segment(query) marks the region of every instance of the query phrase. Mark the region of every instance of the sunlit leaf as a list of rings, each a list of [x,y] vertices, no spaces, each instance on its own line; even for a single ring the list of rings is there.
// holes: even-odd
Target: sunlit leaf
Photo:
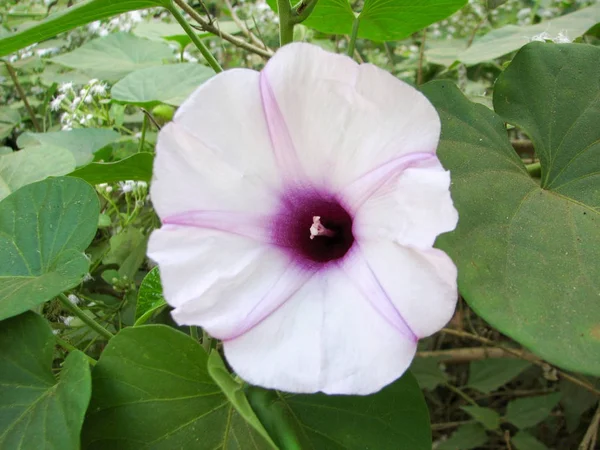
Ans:
[[[153,154],[142,152],[133,155],[116,162],[106,163],[95,162],[87,165],[69,174],[70,176],[80,178],[93,185],[128,180],[143,181],[150,182],[152,175]]]
[[[135,312],[136,326],[145,323],[150,317],[153,314],[166,306],[166,302],[164,298],[158,267],[155,267],[145,276],[140,286],[136,306],[136,314]]]

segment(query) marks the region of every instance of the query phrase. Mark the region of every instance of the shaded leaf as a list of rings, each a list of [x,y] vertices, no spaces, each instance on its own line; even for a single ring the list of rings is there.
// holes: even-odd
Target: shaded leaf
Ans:
[[[482,424],[486,429],[491,430],[495,430],[499,428],[500,424],[500,416],[495,410],[488,408],[472,405],[460,407],[470,415],[478,422]]]
[[[448,380],[446,373],[439,368],[440,361],[434,358],[414,358],[409,369],[417,381],[421,389],[434,390],[438,385],[443,384]]]
[[[520,398],[512,400],[508,403],[505,420],[522,429],[532,427],[541,422],[549,416],[554,407],[558,405],[561,397],[561,393],[551,393],[553,394],[524,398]]]
[[[436,448],[436,450],[467,450],[479,448],[487,442],[487,435],[484,428],[478,423],[468,424],[462,425],[446,440],[441,442]]]
[[[0,297],[0,319],[17,315],[56,296],[80,283],[88,270],[89,262],[83,253],[95,235],[99,213],[99,203],[94,189],[82,180],[64,177],[47,180],[27,185],[0,202]]]
[[[517,376],[527,368],[531,366],[531,363],[520,359],[502,358],[496,359],[487,359],[470,362],[469,377],[467,386],[484,393],[489,393],[504,385]]]
[[[187,449],[234,449],[247,450],[272,448],[253,427],[244,420],[208,373],[206,352],[198,343],[184,334],[164,325],[147,325],[124,329],[110,341],[93,370],[93,396],[85,423],[82,438],[83,448],[103,450],[107,448],[131,449],[150,448],[158,450]]]
[[[516,450],[547,450],[546,446],[534,437],[528,433],[523,431],[518,431],[515,436],[511,437],[512,444],[515,446]]]
[[[81,351],[73,351],[67,356],[62,367],[59,379],[55,379],[52,369],[54,345],[55,339],[49,326],[43,318],[31,312],[27,312],[21,315],[2,321],[0,328],[0,408],[1,412],[0,429],[0,449],[79,449],[80,432],[91,394],[91,379],[88,361]]]

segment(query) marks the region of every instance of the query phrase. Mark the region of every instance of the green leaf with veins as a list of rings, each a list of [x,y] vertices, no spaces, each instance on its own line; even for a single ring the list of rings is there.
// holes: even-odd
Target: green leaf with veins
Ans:
[[[276,442],[284,449],[334,449],[361,450],[372,447],[376,443],[377,450],[430,450],[432,446],[428,410],[421,391],[413,375],[407,372],[398,380],[374,394],[367,396],[330,395],[320,394],[304,395],[284,394],[255,387],[247,387],[248,398],[257,415]]]
[[[85,0],[62,11],[51,14],[43,20],[0,39],[0,57],[5,56],[28,46],[54,37],[59,34],[94,21],[112,17],[124,13],[135,10],[161,6],[167,7],[171,4],[171,0]]]
[[[140,325],[144,323],[156,312],[164,308],[167,304],[164,298],[160,276],[158,267],[155,267],[145,276],[140,286],[137,300],[135,317],[136,321],[135,326]]]
[[[26,185],[39,181],[51,176],[58,176],[65,175],[75,169],[76,165],[76,160],[72,153],[66,149],[45,145],[41,146],[28,147],[22,150],[0,155],[0,201],[11,193]]]
[[[88,271],[89,262],[84,253],[96,233],[99,213],[99,202],[94,189],[82,180],[64,177],[45,180],[25,186],[0,202],[0,287],[0,320],[19,314],[50,299],[79,284]]]
[[[151,67],[135,71],[126,76],[114,85],[111,91],[113,101],[120,103],[129,104],[150,108],[163,103],[168,105],[179,106],[199,86],[216,74],[212,68],[195,63],[186,63]]]
[[[529,176],[523,164],[509,143],[503,120],[487,108],[470,103],[451,82],[433,82],[422,88],[437,108],[442,120],[442,135],[438,152],[443,165],[452,172],[452,193],[460,218],[457,230],[439,237],[436,245],[448,252],[458,266],[459,290],[475,312],[495,327],[550,362],[568,369],[595,375],[600,375],[600,234],[600,80],[597,75],[600,64],[600,48],[577,44],[558,45],[534,42],[524,47],[495,84],[494,106],[504,119],[520,128],[531,137],[542,168],[541,185]]]
[[[273,448],[236,409],[236,404],[231,402],[211,377],[207,368],[208,356],[200,344],[183,333],[163,325],[147,325],[138,327],[125,328],[110,341],[93,370],[93,395],[82,436],[83,447],[90,450],[115,447],[121,450],[159,449],[233,449],[248,450]]]
[[[302,23],[324,33],[333,34],[351,35],[355,17],[359,20],[358,37],[378,41],[390,41],[403,39],[433,23],[448,17],[466,4],[466,0],[365,0],[362,10],[356,14],[352,9],[349,0],[319,0],[310,16]],[[276,0],[266,0],[273,10],[277,12],[277,5]]]
[[[109,129],[88,128],[42,133],[36,133],[26,132],[19,136],[17,143],[20,147],[43,146],[64,149],[68,150],[74,157],[77,166],[82,166],[92,161],[94,156],[94,153],[109,144],[118,140],[121,136],[116,132]]]
[[[110,183],[128,180],[143,181],[150,182],[152,175],[152,167],[154,155],[146,152],[141,152],[115,162],[107,163],[93,162],[70,173],[69,176],[80,178],[94,185],[104,183]]]
[[[173,53],[168,44],[140,38],[131,34],[119,32],[90,41],[70,52],[53,57],[51,61],[83,72],[92,77],[110,81],[117,80],[136,70],[161,65],[166,61],[173,59]]]
[[[0,328],[0,448],[17,450],[74,449],[79,448],[80,433],[85,414],[91,395],[91,379],[88,360],[82,352],[75,350],[68,355],[63,364],[58,381],[53,374],[53,358],[55,339],[47,322],[41,317],[31,312],[27,312],[18,316],[2,321]]]

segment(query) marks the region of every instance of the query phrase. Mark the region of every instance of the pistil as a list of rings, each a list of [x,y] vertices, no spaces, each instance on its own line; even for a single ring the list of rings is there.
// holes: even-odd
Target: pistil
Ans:
[[[335,236],[335,232],[325,227],[320,221],[321,217],[319,216],[313,216],[313,223],[310,228],[310,238],[311,240],[318,236],[324,236],[331,237]]]

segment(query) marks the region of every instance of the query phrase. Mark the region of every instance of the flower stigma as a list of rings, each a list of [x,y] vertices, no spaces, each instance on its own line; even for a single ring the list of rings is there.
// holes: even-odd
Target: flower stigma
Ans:
[[[313,223],[310,229],[310,238],[311,240],[318,236],[324,236],[331,237],[335,236],[335,232],[325,227],[320,221],[321,217],[319,216],[313,216]]]

